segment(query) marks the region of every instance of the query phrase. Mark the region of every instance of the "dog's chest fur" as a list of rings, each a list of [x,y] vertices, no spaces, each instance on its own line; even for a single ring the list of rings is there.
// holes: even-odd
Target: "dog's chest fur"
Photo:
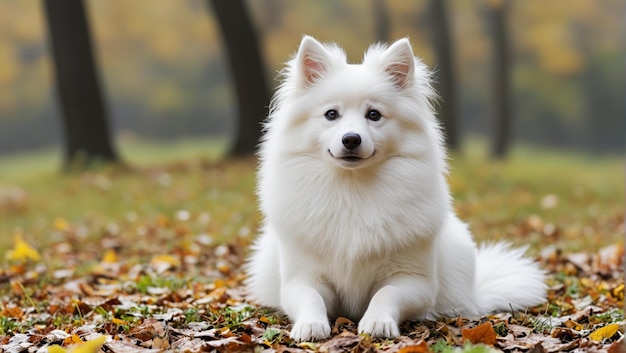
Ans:
[[[358,261],[373,256],[396,253],[403,247],[411,247],[421,240],[430,238],[437,233],[447,213],[447,191],[445,184],[432,177],[426,178],[409,165],[403,165],[402,161],[388,161],[389,165],[368,174],[358,170],[343,174],[329,172],[326,168],[308,169],[308,173],[301,173],[295,166],[285,166],[285,170],[269,176],[262,186],[267,193],[261,197],[272,202],[263,206],[273,211],[266,214],[269,223],[291,242],[305,251],[321,257],[346,258],[350,261]],[[402,172],[389,173],[388,169]]]

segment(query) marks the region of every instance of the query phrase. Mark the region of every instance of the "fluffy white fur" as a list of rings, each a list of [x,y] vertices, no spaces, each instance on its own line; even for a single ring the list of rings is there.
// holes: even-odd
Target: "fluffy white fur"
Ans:
[[[370,47],[359,65],[348,64],[344,52],[336,45],[324,45],[305,35],[296,55],[282,72],[282,83],[274,98],[261,147],[258,192],[265,223],[247,265],[249,292],[261,305],[282,309],[293,322],[291,337],[298,341],[325,339],[330,335],[329,318],[344,316],[359,322],[358,331],[380,337],[399,336],[398,323],[408,319],[459,315],[476,316],[499,310],[522,309],[545,302],[544,274],[537,264],[523,256],[524,250],[512,249],[504,243],[477,248],[467,227],[453,212],[446,178],[447,168],[441,132],[431,107],[435,95],[426,66],[414,57],[408,39],[401,39],[390,46],[376,45]],[[359,134],[361,141],[357,149],[350,150],[341,142],[346,133]],[[380,113],[380,120],[366,118],[372,109]],[[336,119],[326,119],[330,110],[337,111]]]

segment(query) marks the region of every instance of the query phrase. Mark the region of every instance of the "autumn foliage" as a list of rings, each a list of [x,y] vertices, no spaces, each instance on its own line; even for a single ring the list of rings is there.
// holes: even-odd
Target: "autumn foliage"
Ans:
[[[469,169],[457,161],[453,162],[458,176],[451,183],[459,202],[459,212],[481,234],[498,231],[519,243],[526,242],[548,274],[549,302],[524,312],[503,312],[481,318],[454,317],[404,322],[399,339],[385,340],[357,334],[357,323],[338,317],[332,324],[332,337],[328,341],[296,343],[289,338],[290,325],[284,316],[247,300],[243,287],[242,263],[258,223],[253,194],[255,161],[208,163],[204,161],[181,162],[129,172],[106,171],[45,179],[48,187],[39,189],[39,181],[19,183],[26,197],[14,208],[15,199],[0,199],[0,210],[16,222],[20,219],[34,219],[5,237],[0,266],[0,351],[23,352],[48,348],[50,352],[65,352],[248,351],[254,349],[269,349],[282,352],[372,352],[381,351],[411,353],[440,352],[552,352],[563,351],[618,352],[624,326],[623,244],[619,241],[623,217],[610,203],[593,202],[604,199],[603,188],[612,184],[610,177],[602,179],[600,190],[585,182],[580,196],[571,196],[549,184],[545,177],[506,171],[517,166],[482,164],[474,159]],[[578,204],[598,203],[597,216],[589,217],[570,211]],[[586,163],[588,170],[569,177],[577,184],[593,173],[593,163]],[[499,205],[513,211],[501,219],[489,207]],[[471,190],[493,189],[495,180],[499,180],[498,190],[474,195]],[[50,195],[64,203],[57,209]],[[500,198],[507,196],[508,203],[502,206]],[[562,182],[564,189],[572,188],[568,181]],[[42,213],[48,219],[40,226]]]

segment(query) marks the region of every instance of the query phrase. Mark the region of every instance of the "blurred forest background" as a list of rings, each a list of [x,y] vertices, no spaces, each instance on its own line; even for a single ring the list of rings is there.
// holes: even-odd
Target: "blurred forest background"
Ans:
[[[85,5],[98,72],[113,134],[117,143],[126,139],[171,140],[192,137],[223,137],[232,135],[236,125],[237,105],[223,39],[213,8],[204,0],[157,1],[151,0],[88,0]],[[551,0],[547,1],[508,1],[502,29],[508,50],[507,72],[510,82],[508,114],[512,141],[586,151],[590,153],[621,153],[624,147],[625,89],[624,73],[625,63],[626,3],[622,0]],[[393,40],[409,36],[417,54],[431,67],[438,69],[436,31],[441,24],[433,14],[432,1],[377,0],[313,1],[257,0],[246,2],[265,63],[265,76],[271,92],[276,84],[274,77],[284,61],[294,53],[303,34],[309,34],[322,41],[333,41],[344,47],[350,60],[358,62],[368,45],[381,39]],[[3,0],[0,4],[0,154],[61,146],[63,135],[47,27],[42,2],[35,0]],[[488,137],[494,132],[495,100],[491,86],[494,79],[493,30],[489,23],[489,10],[503,2],[449,0],[445,12],[449,33],[457,130],[460,138],[477,135]]]

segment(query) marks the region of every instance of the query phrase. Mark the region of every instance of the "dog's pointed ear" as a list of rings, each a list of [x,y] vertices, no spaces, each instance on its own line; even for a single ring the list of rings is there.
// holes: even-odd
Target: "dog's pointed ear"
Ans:
[[[414,73],[415,61],[411,45],[407,38],[403,38],[393,43],[385,52],[385,71],[390,75],[395,86],[402,89],[412,85],[414,78]]]
[[[330,62],[326,48],[322,44],[312,37],[305,35],[301,42],[296,56],[298,72],[302,80],[304,86],[309,86],[317,82],[321,78],[328,69]]]

